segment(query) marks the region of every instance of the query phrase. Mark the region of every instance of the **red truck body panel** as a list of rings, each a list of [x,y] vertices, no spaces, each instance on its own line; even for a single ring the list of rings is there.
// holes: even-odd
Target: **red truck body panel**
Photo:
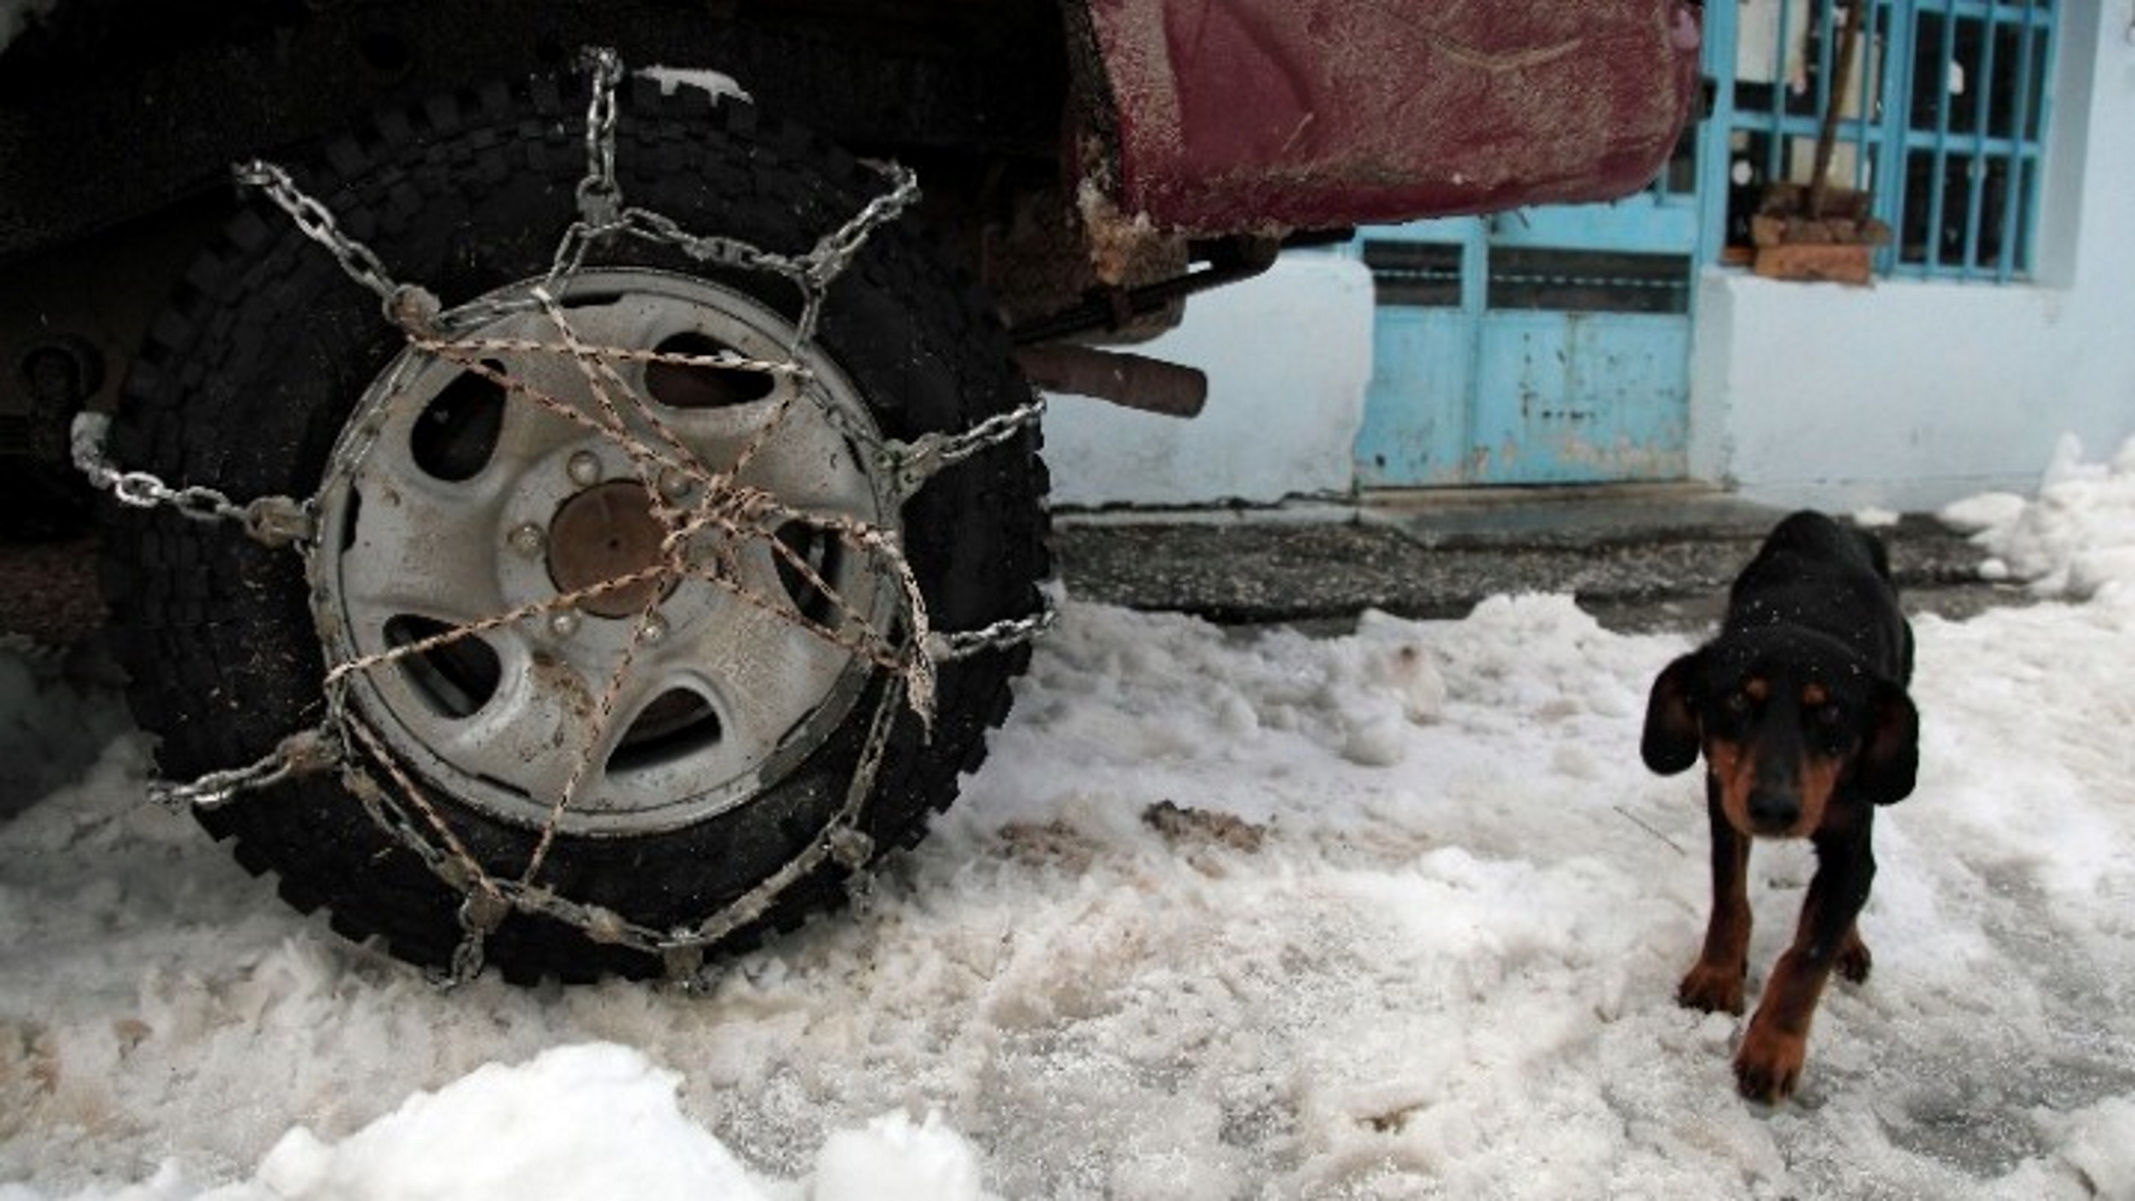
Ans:
[[[1646,185],[1664,165],[1696,98],[1700,33],[1697,10],[1684,0],[1090,0],[1087,10],[1096,59],[1095,137],[1081,166],[1123,215],[1187,233],[1320,228],[1614,198]]]

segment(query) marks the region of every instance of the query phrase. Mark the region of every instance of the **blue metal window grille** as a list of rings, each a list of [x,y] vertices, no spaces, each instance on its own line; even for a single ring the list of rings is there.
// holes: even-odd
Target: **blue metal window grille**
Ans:
[[[1841,104],[1830,184],[1865,193],[1869,214],[1889,226],[1893,239],[1875,253],[1877,272],[1891,276],[2004,282],[2030,278],[2057,38],[2054,0],[1867,0],[1853,69],[1845,80],[1834,78],[1846,5],[1839,0],[1727,0],[1706,6],[1707,68],[1714,81],[1714,112],[1703,134],[1709,179],[1701,251],[1705,260],[1734,261],[1750,246],[1748,220],[1766,186],[1776,182],[1811,183],[1816,142],[1834,92]]]

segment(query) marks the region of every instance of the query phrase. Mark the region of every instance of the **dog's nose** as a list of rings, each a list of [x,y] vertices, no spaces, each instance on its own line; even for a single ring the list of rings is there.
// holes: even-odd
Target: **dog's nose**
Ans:
[[[1752,791],[1748,801],[1748,815],[1756,832],[1768,834],[1780,833],[1792,828],[1799,819],[1801,811],[1798,799],[1789,791],[1760,787]]]

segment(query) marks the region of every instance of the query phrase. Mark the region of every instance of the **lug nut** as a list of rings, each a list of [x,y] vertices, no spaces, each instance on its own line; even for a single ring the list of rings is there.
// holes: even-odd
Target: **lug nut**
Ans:
[[[590,486],[599,481],[602,475],[602,468],[599,458],[592,452],[583,450],[570,455],[567,466],[567,472],[571,480],[581,487]]]
[[[549,629],[554,636],[567,639],[576,633],[581,623],[581,616],[574,609],[561,609],[551,614],[548,620]]]
[[[661,471],[659,479],[659,489],[663,496],[670,501],[680,501],[689,495],[693,488],[693,481],[690,475],[678,468],[668,467]]]
[[[648,644],[656,644],[664,640],[668,633],[669,628],[665,619],[656,613],[644,619],[639,636],[642,642]]]
[[[524,523],[511,530],[507,537],[507,544],[511,549],[524,557],[531,558],[537,557],[545,550],[546,536],[542,527],[534,523]]]

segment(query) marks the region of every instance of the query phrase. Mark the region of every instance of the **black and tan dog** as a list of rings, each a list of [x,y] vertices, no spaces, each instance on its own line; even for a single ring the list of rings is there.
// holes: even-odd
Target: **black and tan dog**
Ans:
[[[1875,872],[1870,838],[1875,808],[1904,799],[1914,788],[1918,754],[1917,713],[1907,691],[1913,659],[1912,632],[1899,607],[1883,545],[1871,535],[1810,511],[1780,521],[1732,587],[1722,629],[1709,643],[1667,665],[1652,685],[1641,747],[1644,762],[1657,773],[1675,775],[1705,757],[1714,901],[1702,952],[1677,989],[1679,1003],[1699,1010],[1742,1013],[1751,919],[1745,877],[1752,838],[1809,838],[1818,859],[1792,944],[1775,965],[1734,1060],[1738,1088],[1746,1096],[1773,1102],[1790,1095],[1800,1078],[1812,1016],[1832,970],[1857,983],[1868,976],[1872,959],[1855,926]]]

